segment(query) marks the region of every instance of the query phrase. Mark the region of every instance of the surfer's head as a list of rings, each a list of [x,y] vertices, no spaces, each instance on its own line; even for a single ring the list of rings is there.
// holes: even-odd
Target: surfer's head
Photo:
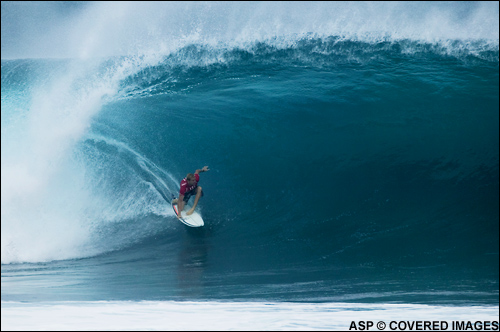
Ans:
[[[194,185],[196,182],[196,178],[194,174],[190,173],[188,175],[187,173],[186,179],[189,185]]]

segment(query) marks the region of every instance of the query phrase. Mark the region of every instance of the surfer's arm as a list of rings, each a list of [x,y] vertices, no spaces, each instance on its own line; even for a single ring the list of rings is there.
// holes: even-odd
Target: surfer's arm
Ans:
[[[194,174],[200,174],[198,173],[209,171],[209,170],[208,166],[205,166],[201,169],[197,169]]]

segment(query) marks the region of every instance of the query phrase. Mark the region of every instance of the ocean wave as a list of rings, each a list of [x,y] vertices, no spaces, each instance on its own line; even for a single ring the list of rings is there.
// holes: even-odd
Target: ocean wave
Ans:
[[[452,40],[433,43],[404,39],[391,39],[367,42],[338,36],[297,35],[260,41],[210,44],[193,41],[166,52],[85,60],[2,60],[2,262],[45,261],[84,257],[130,247],[163,233],[162,220],[175,221],[167,211],[169,194],[177,189],[178,181],[193,167],[182,163],[215,161],[224,176],[210,186],[219,200],[210,201],[211,226],[229,235],[220,242],[253,238],[251,249],[298,242],[305,249],[313,238],[318,256],[304,255],[306,261],[334,260],[343,255],[361,256],[361,250],[375,250],[379,239],[400,247],[401,256],[412,257],[412,246],[406,246],[400,239],[412,244],[411,234],[424,238],[418,227],[429,218],[442,220],[437,225],[438,234],[425,241],[433,248],[418,256],[423,260],[438,252],[444,252],[441,259],[462,256],[442,248],[465,238],[464,230],[471,230],[469,214],[485,221],[468,247],[482,241],[479,232],[495,230],[494,192],[498,169],[498,75],[498,43],[486,40]],[[332,203],[322,195],[317,199],[321,208],[312,222],[305,215],[304,195],[310,192],[315,174],[327,169],[333,170],[327,181],[335,188],[333,210],[323,208]],[[270,209],[264,183],[270,183],[285,168],[288,181],[274,202],[280,209]],[[250,178],[244,191],[231,196],[223,189],[241,181],[241,169]],[[450,223],[454,219],[455,236],[436,244]],[[178,133],[196,127],[192,140]],[[17,224],[32,225],[26,237]],[[386,260],[388,253],[383,250],[372,261]],[[488,251],[493,240],[475,247]],[[269,213],[277,221],[261,224]],[[418,212],[422,205],[431,206],[430,212]],[[45,249],[33,253],[32,242]],[[65,238],[53,240],[59,232],[66,232]],[[432,196],[426,188],[438,188]],[[421,217],[407,218],[408,212]],[[230,222],[244,220],[236,227]],[[333,243],[328,234],[337,234]],[[282,227],[293,219],[293,226]],[[425,222],[425,230],[433,227]],[[196,151],[194,158],[188,151]]]
[[[248,66],[253,68],[260,67],[263,72],[267,68],[273,70],[277,67],[307,67],[328,70],[344,65],[365,65],[369,66],[373,64],[420,60],[424,61],[455,60],[464,65],[472,67],[484,63],[498,64],[499,58],[498,43],[486,40],[448,40],[432,43],[409,40],[383,40],[370,42],[348,39],[338,36],[331,36],[320,38],[312,36],[305,38],[275,38],[264,41],[234,45],[220,44],[216,45],[192,44],[183,47],[176,51],[161,56],[156,65],[147,67],[128,77],[121,84],[120,98],[153,95],[159,93],[173,93],[186,89],[186,76],[198,74],[200,79],[216,71],[221,72],[236,67]]]

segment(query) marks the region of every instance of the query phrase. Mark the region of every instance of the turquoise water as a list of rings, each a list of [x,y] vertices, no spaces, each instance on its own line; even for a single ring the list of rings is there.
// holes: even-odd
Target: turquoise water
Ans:
[[[479,25],[477,17],[488,16],[480,5],[463,17],[462,7],[413,7],[398,3],[385,24],[367,18],[336,30],[333,24],[358,8],[353,4],[289,7],[293,18],[304,10],[300,34],[281,15],[283,32],[263,18],[255,24],[245,9],[253,4],[230,4],[221,15],[221,3],[207,9],[225,18],[218,23],[233,27],[224,34],[212,19],[200,20],[196,30],[185,22],[182,39],[173,31],[163,47],[118,55],[60,58],[11,58],[1,60],[2,129],[2,301],[241,301],[281,301],[341,303],[417,303],[447,305],[498,304],[498,200],[499,102],[498,39],[479,29],[464,37],[467,27]],[[207,164],[212,171],[200,175],[205,195],[198,205],[206,227],[191,230],[174,218],[168,201],[184,176]],[[426,22],[406,20],[416,8],[430,17],[435,12],[463,24],[455,36],[417,34],[413,28]],[[132,29],[139,20],[130,6],[121,8]],[[264,12],[286,12],[277,4],[254,4]],[[158,13],[146,8],[143,14],[155,24]],[[107,51],[105,34],[93,50]],[[339,13],[337,21],[316,8]],[[188,4],[179,4],[178,15],[186,14]],[[369,34],[361,28],[377,26]],[[85,10],[103,10],[98,4]],[[396,29],[387,22],[396,22],[402,29]],[[204,15],[195,8],[189,13]]]

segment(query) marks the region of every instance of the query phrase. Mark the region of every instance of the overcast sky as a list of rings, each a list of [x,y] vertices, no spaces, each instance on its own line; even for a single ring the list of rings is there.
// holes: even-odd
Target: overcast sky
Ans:
[[[58,44],[61,45],[67,42],[67,38],[70,38],[69,34],[64,34],[64,30],[58,32],[60,41],[50,40],[53,36],[53,32],[59,28],[63,28],[68,22],[87,6],[88,2],[66,2],[52,1],[48,2],[38,1],[1,1],[1,46],[2,58],[10,58],[25,57],[41,55],[47,53],[51,53],[49,48]]]

